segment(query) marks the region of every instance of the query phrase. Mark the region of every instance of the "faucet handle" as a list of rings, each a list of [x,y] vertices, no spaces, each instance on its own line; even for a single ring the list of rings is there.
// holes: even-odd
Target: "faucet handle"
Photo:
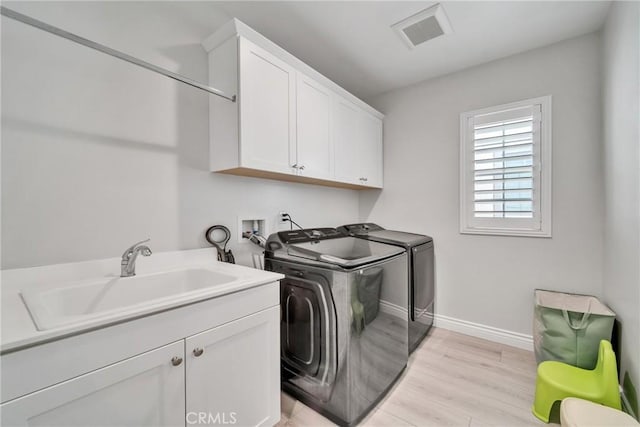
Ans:
[[[129,253],[133,251],[136,247],[142,244],[150,241],[150,238],[145,239],[147,240],[140,241],[134,244],[133,245],[126,249],[122,256],[122,258],[127,258]]]

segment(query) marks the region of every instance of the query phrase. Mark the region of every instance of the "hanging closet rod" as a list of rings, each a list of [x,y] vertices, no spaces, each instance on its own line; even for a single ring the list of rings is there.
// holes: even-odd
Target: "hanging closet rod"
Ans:
[[[237,100],[235,95],[229,96],[222,91],[200,83],[191,79],[172,72],[111,48],[84,38],[79,36],[17,12],[0,5],[0,11],[2,15],[15,20],[80,44],[99,51],[138,66],[181,82],[214,95],[216,95],[234,102]]]

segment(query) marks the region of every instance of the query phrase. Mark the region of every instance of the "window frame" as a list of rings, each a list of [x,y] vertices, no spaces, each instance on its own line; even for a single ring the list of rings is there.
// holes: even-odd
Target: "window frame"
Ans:
[[[460,234],[498,235],[552,238],[552,99],[551,95],[539,97],[460,113],[460,213]],[[518,221],[513,218],[483,218],[479,220],[473,216],[475,205],[473,200],[474,194],[474,174],[473,163],[474,133],[469,120],[479,116],[502,113],[513,110],[540,105],[540,113],[539,130],[534,127],[533,132],[539,136],[538,145],[534,136],[533,159],[533,195],[534,215],[533,220],[529,219],[529,223],[534,222],[533,226],[525,221]],[[538,206],[538,212],[534,211]]]

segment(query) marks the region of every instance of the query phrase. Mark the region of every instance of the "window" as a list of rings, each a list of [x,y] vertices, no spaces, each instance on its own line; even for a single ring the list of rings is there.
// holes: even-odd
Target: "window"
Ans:
[[[460,233],[551,237],[551,96],[538,98],[464,113],[460,117],[461,144],[460,149]]]

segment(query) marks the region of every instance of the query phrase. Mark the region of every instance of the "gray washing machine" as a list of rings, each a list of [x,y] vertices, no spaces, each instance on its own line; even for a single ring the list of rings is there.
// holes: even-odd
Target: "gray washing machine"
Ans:
[[[353,425],[360,421],[382,398],[401,374],[408,362],[408,280],[406,272],[407,255],[403,248],[346,236],[332,228],[281,231],[270,236],[265,246],[265,269],[286,275],[281,281],[281,378],[283,390],[340,425]]]
[[[340,226],[338,230],[350,236],[405,248],[408,254],[409,284],[409,352],[413,352],[425,337],[433,324],[434,314],[435,283],[434,266],[434,250],[433,239],[429,236],[399,231],[387,230],[373,223],[359,223]]]

